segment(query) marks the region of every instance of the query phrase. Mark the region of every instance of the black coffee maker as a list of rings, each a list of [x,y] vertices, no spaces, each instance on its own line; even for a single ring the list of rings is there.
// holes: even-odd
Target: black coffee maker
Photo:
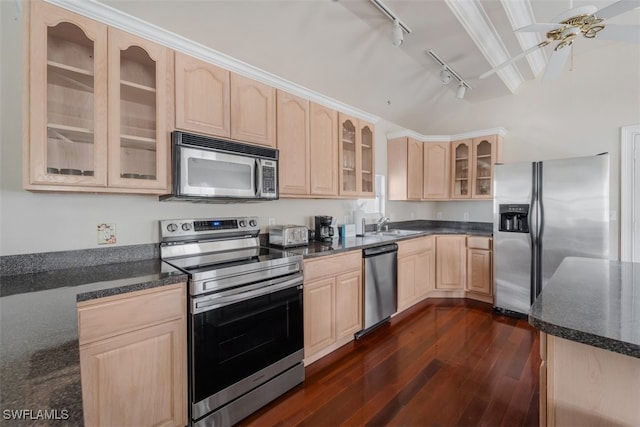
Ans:
[[[336,221],[334,217],[330,216],[315,216],[315,239],[318,241],[331,241],[338,236],[336,229]]]

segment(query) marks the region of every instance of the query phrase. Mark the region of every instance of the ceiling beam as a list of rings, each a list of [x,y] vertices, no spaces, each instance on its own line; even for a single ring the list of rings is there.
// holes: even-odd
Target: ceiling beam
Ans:
[[[539,33],[531,32],[515,32],[516,29],[537,23],[529,0],[521,0],[517,1],[509,0],[501,0],[502,5],[514,31],[520,45],[523,51],[537,45],[545,40]],[[538,49],[526,56],[533,75],[537,77],[545,68],[547,63],[547,59],[543,49]]]

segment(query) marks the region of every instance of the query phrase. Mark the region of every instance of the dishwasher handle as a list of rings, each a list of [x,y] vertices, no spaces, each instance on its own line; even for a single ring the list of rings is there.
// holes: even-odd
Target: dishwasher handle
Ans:
[[[398,244],[394,243],[363,249],[363,257],[366,258],[383,254],[387,253],[396,252],[398,251]]]

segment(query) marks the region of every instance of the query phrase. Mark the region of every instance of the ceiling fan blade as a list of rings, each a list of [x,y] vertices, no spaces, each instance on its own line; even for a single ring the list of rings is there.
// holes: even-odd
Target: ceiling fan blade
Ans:
[[[605,28],[598,32],[595,39],[606,40],[621,41],[625,42],[640,43],[640,26],[626,25],[606,25]]]
[[[622,14],[638,7],[640,7],[640,0],[620,0],[616,2],[609,5],[599,10],[595,13],[598,18],[608,19],[618,15]]]
[[[524,57],[530,53],[546,45],[544,42],[537,45],[531,47],[517,55],[504,62],[500,64],[494,68],[486,72],[479,76],[479,79],[483,79],[491,75],[510,64]]]
[[[567,61],[569,57],[570,51],[570,46],[566,46],[566,47],[553,51],[550,58],[545,71],[543,78],[543,80],[552,80],[558,77],[563,70]]]
[[[557,29],[562,27],[562,24],[552,23],[538,23],[534,24],[519,28],[514,31],[518,32],[539,32],[546,33]]]

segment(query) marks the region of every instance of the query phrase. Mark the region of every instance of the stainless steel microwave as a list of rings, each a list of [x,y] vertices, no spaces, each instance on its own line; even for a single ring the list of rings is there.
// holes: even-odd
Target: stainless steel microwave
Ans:
[[[177,131],[172,134],[172,194],[161,196],[161,200],[182,200],[204,202],[220,202],[274,200],[278,199],[278,149],[251,145]]]

